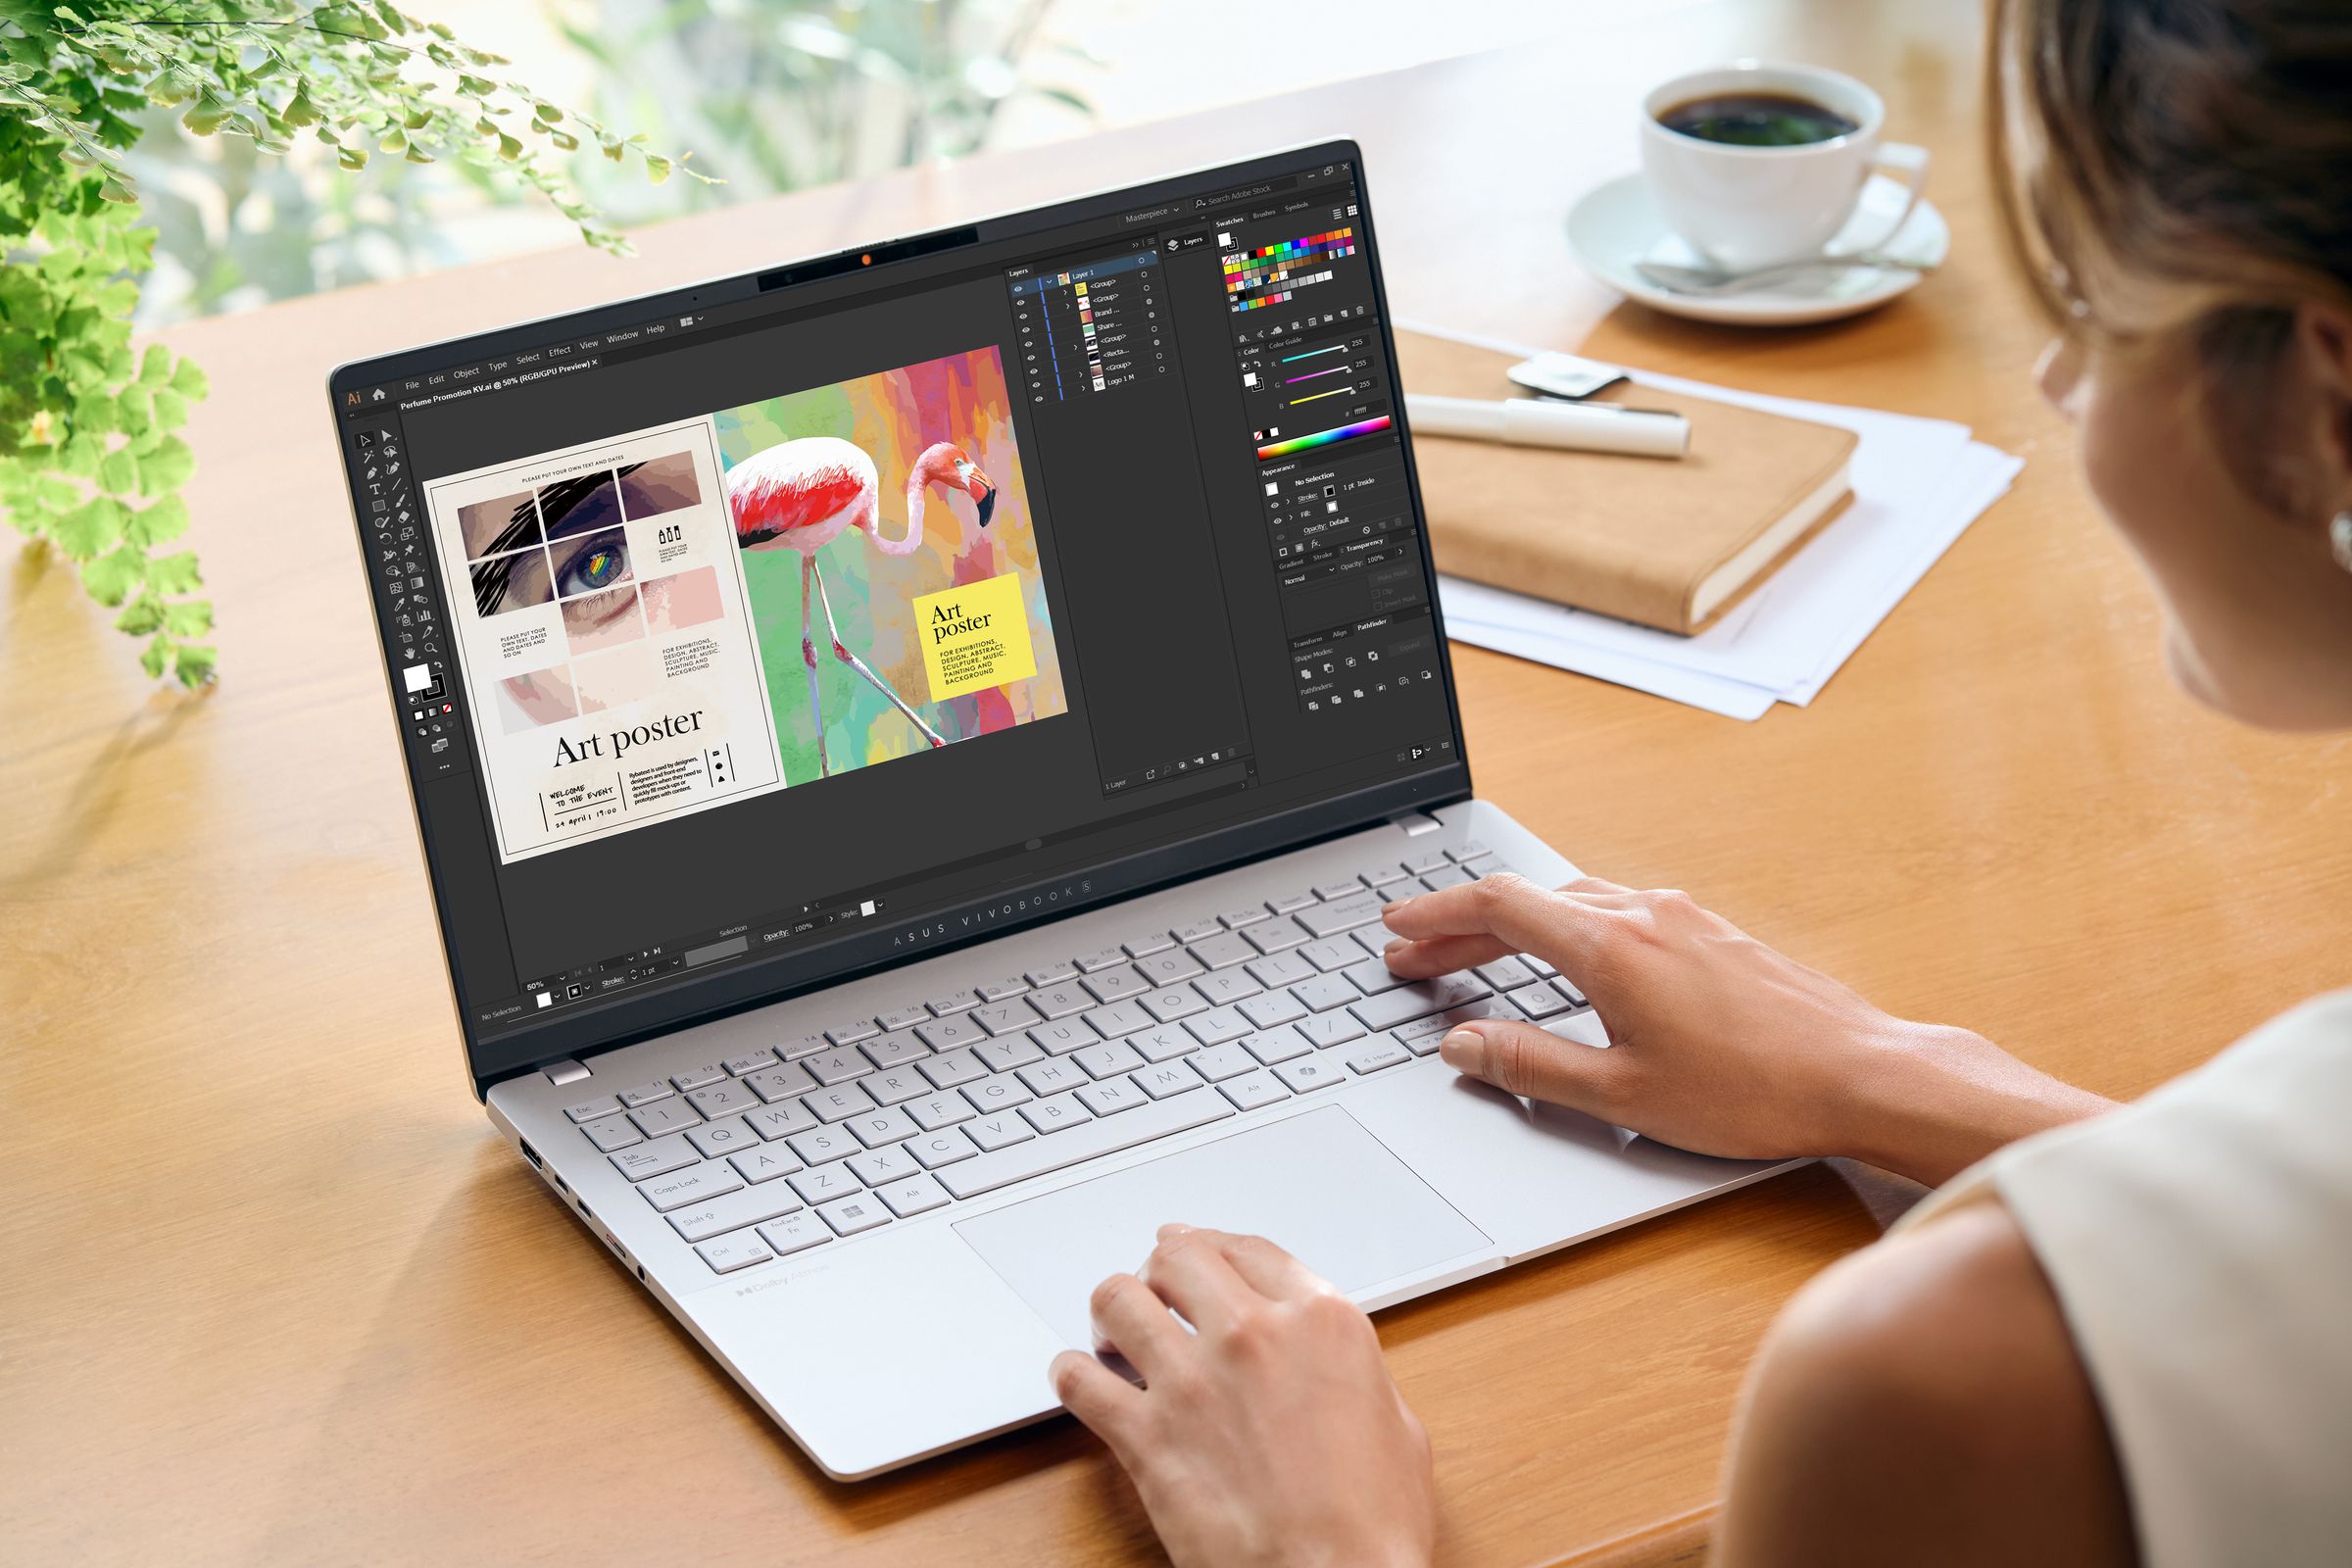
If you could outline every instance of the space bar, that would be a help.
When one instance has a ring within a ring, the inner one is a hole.
[[[1194,1128],[1234,1114],[1233,1106],[1219,1092],[1205,1087],[940,1168],[933,1173],[956,1200],[969,1198],[1012,1183]]]

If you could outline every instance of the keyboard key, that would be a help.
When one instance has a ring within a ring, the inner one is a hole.
[[[762,1102],[751,1087],[738,1081],[729,1080],[688,1092],[686,1098],[707,1119],[714,1120],[758,1107]]]
[[[973,1054],[993,1072],[1006,1072],[1017,1066],[1042,1058],[1047,1053],[1031,1038],[1010,1038],[1001,1041],[993,1041],[973,1048]]]
[[[1473,975],[1453,974],[1406,985],[1354,1004],[1350,1010],[1368,1030],[1379,1031],[1429,1013],[1441,1011],[1489,994],[1489,987]]]
[[[1164,950],[1174,945],[1172,934],[1163,931],[1147,933],[1120,945],[1130,958],[1141,958]]]
[[[1250,974],[1269,989],[1286,986],[1316,972],[1310,962],[1301,956],[1302,950],[1279,953],[1250,961],[1245,967]]]
[[[989,1036],[993,1037],[1016,1034],[1041,1021],[1044,1017],[1023,1000],[1013,997],[1002,1002],[986,1003],[974,1009],[970,1016],[978,1021]]]
[[[975,990],[963,990],[926,1001],[925,1006],[935,1017],[944,1018],[954,1014],[961,1014],[978,1005],[981,1000]]]
[[[852,1170],[869,1187],[877,1187],[916,1173],[920,1167],[914,1156],[896,1144],[851,1156],[847,1162]]]
[[[1299,956],[1312,964],[1316,970],[1325,972],[1342,970],[1361,960],[1365,955],[1349,937],[1343,935],[1319,939],[1297,950]]]
[[[786,1141],[788,1146],[805,1164],[812,1167],[845,1157],[859,1151],[861,1147],[851,1133],[841,1128],[822,1128],[792,1136]]]
[[[1179,926],[1173,933],[1179,943],[1189,944],[1217,933],[1223,929],[1219,921],[1212,917],[1191,921]]]
[[[1451,862],[1444,851],[1434,850],[1426,853],[1406,858],[1402,863],[1404,870],[1415,876],[1424,876],[1449,867]]]
[[[639,1130],[623,1116],[613,1115],[583,1123],[581,1129],[600,1152],[609,1152],[643,1142],[643,1137]]]
[[[1481,841],[1472,839],[1450,849],[1446,853],[1456,861],[1469,861],[1494,853]]]
[[[1026,971],[1026,977],[1031,988],[1043,988],[1056,985],[1075,978],[1077,971],[1075,965],[1065,961],[1058,961]]]
[[[765,1139],[773,1140],[817,1127],[819,1119],[796,1099],[745,1114],[745,1121]]]
[[[1015,975],[981,984],[977,990],[984,1002],[998,1002],[1019,994],[1029,988],[1025,977]]]
[[[1370,958],[1339,971],[1360,991],[1367,995],[1377,995],[1407,983],[1403,978],[1394,973],[1383,958]]]
[[[1076,967],[1083,973],[1089,974],[1118,966],[1126,962],[1126,955],[1116,946],[1078,956],[1073,961]]]
[[[1315,890],[1303,890],[1298,892],[1282,896],[1266,901],[1269,911],[1275,914],[1286,914],[1316,903],[1319,895]]]
[[[1077,1096],[1085,1105],[1099,1117],[1138,1108],[1149,1102],[1149,1097],[1128,1078],[1121,1076],[1087,1086],[1077,1091]]]
[[[1468,870],[1458,866],[1449,865],[1419,878],[1420,887],[1433,892],[1474,881],[1476,877]]]
[[[741,1116],[731,1116],[688,1131],[686,1137],[708,1158],[716,1159],[739,1151],[756,1148],[761,1141]]]
[[[835,1043],[824,1030],[815,1029],[790,1035],[775,1047],[776,1054],[785,1061],[793,1061],[817,1052],[831,1048]]]
[[[1098,1006],[1097,999],[1073,980],[1042,987],[1027,998],[1028,1004],[1049,1020],[1065,1018]]]
[[[671,1100],[627,1112],[631,1120],[649,1140],[700,1124],[703,1118],[692,1106],[681,1101]]]
[[[1246,928],[1243,934],[1260,953],[1270,955],[1303,945],[1316,934],[1299,923],[1316,910],[1309,909]]]
[[[1461,1022],[1490,1017],[1516,1018],[1516,1010],[1502,998],[1487,997],[1438,1014],[1429,1015],[1398,1025],[1391,1032],[1397,1041],[1413,1046],[1417,1054],[1429,1054],[1418,1045],[1424,1036],[1433,1040]]]
[[[1545,981],[1540,981],[1506,993],[1506,999],[1531,1019],[1543,1019],[1570,1009],[1574,1004],[1555,984]]]
[[[1083,1049],[1072,1054],[1069,1059],[1085,1069],[1089,1076],[1099,1081],[1109,1078],[1144,1064],[1144,1058],[1133,1047],[1123,1042],[1113,1042]]]
[[[1003,1115],[987,1117],[969,1124],[964,1130],[982,1152],[992,1152],[1036,1139],[1036,1133],[1018,1115],[1009,1112]]]
[[[1249,1110],[1289,1098],[1289,1092],[1269,1071],[1259,1070],[1227,1080],[1218,1086],[1219,1091],[1240,1110]]]
[[[916,1032],[932,1050],[941,1052],[973,1045],[990,1037],[984,1027],[967,1013],[941,1018],[916,1026]]]
[[[1260,1064],[1239,1045],[1229,1044],[1203,1049],[1187,1058],[1189,1065],[1205,1081],[1215,1083],[1256,1068]]]
[[[652,1178],[638,1185],[637,1190],[658,1211],[665,1212],[742,1189],[745,1185],[741,1177],[724,1162],[705,1161],[667,1175]]]
[[[859,1017],[842,1020],[830,1026],[824,1031],[828,1039],[836,1046],[854,1045],[883,1032],[887,1028],[897,1028],[905,1025],[885,1025],[870,1017]]]
[[[746,1076],[743,1081],[751,1086],[763,1102],[772,1103],[786,1100],[818,1087],[814,1079],[797,1062],[758,1070]]]
[[[1298,1020],[1292,1027],[1313,1046],[1319,1048],[1334,1046],[1360,1038],[1368,1031],[1346,1009],[1335,1010]]]
[[[1189,986],[1178,985],[1152,993],[1140,999],[1140,1005],[1154,1018],[1163,1023],[1173,1022],[1207,1009],[1208,1004]]]
[[[1389,946],[1399,939],[1384,924],[1375,924],[1349,932],[1350,939],[1358,943],[1369,956],[1384,959]]]
[[[860,1111],[874,1108],[874,1102],[858,1085],[852,1083],[802,1096],[802,1103],[822,1121],[837,1122]]]
[[[714,1272],[723,1274],[773,1260],[775,1253],[753,1232],[743,1236],[731,1236],[699,1244],[696,1250]]]
[[[980,1151],[963,1132],[952,1127],[923,1135],[904,1146],[925,1169],[933,1169],[973,1156]]]
[[[722,1064],[730,1074],[741,1078],[775,1063],[777,1058],[771,1050],[760,1049],[754,1052],[727,1058]]]
[[[916,1023],[926,1021],[931,1016],[926,1008],[917,1004],[893,1008],[878,1014],[880,1029],[894,1032],[908,1030]]]
[[[1154,1021],[1134,1002],[1119,1002],[1082,1015],[1082,1020],[1103,1038],[1112,1039],[1151,1028]]]
[[[1312,1055],[1284,1063],[1272,1069],[1294,1093],[1302,1094],[1334,1085],[1346,1077],[1345,1069],[1339,1061],[1330,1056]]]
[[[968,1119],[975,1113],[968,1102],[959,1095],[944,1092],[909,1102],[906,1107],[918,1126],[927,1131],[935,1131]]]
[[[802,1210],[803,1202],[786,1185],[762,1188],[755,1187],[669,1213],[669,1221],[685,1241],[696,1243]]]
[[[1392,862],[1366,870],[1360,876],[1365,885],[1377,890],[1407,879],[1408,871],[1398,863]]]
[[[1343,1059],[1349,1070],[1362,1075],[1409,1062],[1413,1054],[1405,1047],[1386,1037],[1380,1037],[1348,1053]]]
[[[617,1170],[633,1181],[641,1181],[698,1164],[700,1156],[681,1133],[612,1153],[608,1157]]]
[[[885,1106],[895,1105],[915,1098],[932,1094],[938,1086],[913,1067],[903,1067],[875,1073],[859,1081],[859,1085],[879,1104]]]
[[[917,1068],[933,1087],[942,1091],[953,1089],[988,1076],[990,1070],[974,1050],[955,1050],[916,1063]]]
[[[1188,951],[1173,949],[1140,961],[1136,967],[1153,986],[1166,987],[1206,971],[1207,965],[1195,958]]]
[[[868,1148],[876,1148],[914,1136],[920,1129],[904,1109],[892,1107],[852,1118],[847,1124]]]
[[[979,1113],[984,1114],[1010,1109],[1034,1099],[1034,1093],[1013,1074],[1004,1074],[963,1087],[960,1092]]]
[[[968,1198],[1088,1159],[1198,1127],[1235,1113],[1226,1100],[1203,1089],[1174,1096],[1129,1112],[1088,1121],[1055,1135],[999,1150],[942,1169],[936,1178],[956,1199]]]
[[[918,1174],[876,1189],[876,1194],[897,1217],[906,1218],[946,1205],[951,1200],[935,1178]]]
[[[666,1080],[657,1080],[633,1089],[622,1091],[618,1098],[624,1106],[635,1108],[671,1096],[674,1092]]]
[[[670,1081],[681,1093],[720,1080],[726,1076],[723,1066],[715,1062],[688,1069],[673,1075]]]
[[[1148,978],[1133,965],[1122,961],[1118,967],[1083,977],[1081,983],[1100,1003],[1110,1004],[1140,995],[1153,988],[1154,982]]]
[[[1092,1113],[1079,1103],[1073,1094],[1064,1094],[1053,1098],[1040,1100],[1020,1107],[1019,1114],[1042,1135],[1065,1130],[1092,1119]]]
[[[1213,970],[1237,966],[1260,955],[1252,946],[1233,931],[1225,931],[1189,946],[1187,951],[1197,962],[1208,969]],[[1257,920],[1268,918],[1264,910],[1255,910]]]
[[[1313,890],[1318,901],[1334,902],[1360,894],[1365,891],[1366,884],[1357,878],[1350,877],[1346,879],[1316,885]]]
[[[1351,982],[1337,974],[1318,974],[1290,988],[1290,993],[1311,1010],[1320,1012],[1360,1001],[1363,995]]]
[[[1381,895],[1367,892],[1301,911],[1291,917],[1317,938],[1334,936],[1378,921],[1385,901]]]
[[[787,1147],[752,1150],[729,1156],[728,1162],[747,1183],[756,1185],[804,1169],[802,1162],[792,1155]]]
[[[1492,962],[1478,966],[1472,971],[1495,992],[1506,992],[1527,985],[1539,978],[1532,969],[1515,957],[1507,956]]]
[[[1252,904],[1221,914],[1219,918],[1224,925],[1235,930],[1269,918],[1269,911],[1261,905]]]
[[[930,1054],[930,1050],[914,1031],[893,1031],[865,1042],[858,1048],[878,1069],[903,1065]]]
[[[778,1256],[788,1255],[833,1239],[832,1234],[813,1214],[805,1213],[759,1227],[758,1232]]]
[[[1076,1087],[1090,1080],[1081,1068],[1069,1060],[1056,1058],[1029,1065],[1018,1070],[1015,1076],[1037,1096],[1042,1097]]]
[[[1072,1018],[1038,1026],[1028,1031],[1028,1039],[1045,1053],[1055,1055],[1065,1054],[1080,1048],[1098,1043],[1100,1037],[1080,1019]]]
[[[622,1108],[616,1096],[605,1096],[567,1107],[564,1113],[575,1125],[617,1112]]]
[[[836,1085],[873,1071],[873,1064],[857,1047],[837,1047],[806,1058],[800,1063],[820,1085]]]
[[[1287,991],[1277,991],[1240,1003],[1239,1010],[1256,1029],[1271,1029],[1304,1016],[1309,1008]]]
[[[1160,1026],[1150,1031],[1128,1037],[1128,1041],[1149,1062],[1159,1062],[1183,1055],[1199,1049],[1200,1041],[1179,1024]]]
[[[889,1222],[890,1216],[881,1204],[869,1196],[861,1195],[822,1206],[816,1211],[837,1234],[845,1237],[875,1228]]]
[[[839,1164],[827,1164],[788,1176],[787,1180],[804,1200],[813,1206],[861,1191],[860,1185],[853,1172]]]
[[[1208,1047],[1236,1039],[1250,1032],[1253,1026],[1238,1007],[1225,1006],[1212,1009],[1184,1020],[1184,1027]]]
[[[1224,1005],[1259,995],[1264,988],[1243,968],[1229,968],[1197,977],[1190,984],[1213,1005]]]
[[[1180,1059],[1163,1064],[1147,1066],[1130,1074],[1131,1080],[1152,1100],[1165,1099],[1200,1086],[1203,1081],[1188,1064]]]
[[[1306,1054],[1313,1049],[1296,1029],[1281,1028],[1249,1035],[1241,1041],[1242,1047],[1260,1062],[1270,1065]]]

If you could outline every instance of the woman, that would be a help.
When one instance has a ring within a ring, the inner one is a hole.
[[[1771,1331],[1751,1372],[1727,1462],[1715,1564],[2339,1564],[2352,1561],[2352,992],[2307,1004],[2130,1108],[2055,1082],[1968,1031],[1899,1021],[1685,900],[1587,878],[1555,893],[1499,876],[1393,906],[1391,967],[1419,978],[1522,951],[1545,956],[1590,993],[1615,1043],[1597,1051],[1514,1022],[1465,1024],[1442,1043],[1447,1064],[1510,1092],[1566,1103],[1688,1149],[1740,1157],[1849,1153],[1941,1188],[1887,1238],[1809,1285]],[[2011,173],[2009,228],[2065,335],[2043,360],[2042,388],[2078,426],[2085,481],[2143,563],[2167,610],[2170,668],[2200,701],[2260,726],[2352,728],[2352,14],[2340,0],[2017,0],[1995,7],[1992,80],[1996,161]],[[1270,1243],[1170,1226],[1139,1276],[1113,1276],[1095,1296],[1097,1325],[1148,1377],[1141,1391],[1074,1351],[1053,1364],[1055,1391],[1129,1468],[1171,1554],[1181,1563],[1425,1562],[1436,1516],[1428,1441],[1388,1377],[1365,1318]]]

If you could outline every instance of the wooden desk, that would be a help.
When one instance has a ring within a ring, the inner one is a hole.
[[[0,567],[0,798],[6,801],[0,1078],[10,1147],[0,1215],[0,1537],[22,1562],[1092,1562],[1151,1556],[1151,1534],[1114,1468],[1075,1425],[1059,1421],[860,1487],[824,1481],[495,1141],[466,1094],[320,391],[330,362],[1336,131],[1363,139],[1395,294],[1404,314],[1769,390],[1956,417],[2030,462],[2017,489],[1958,544],[1809,709],[1744,725],[1533,664],[1457,652],[1480,788],[1588,865],[1629,882],[1675,883],[1901,1012],[1967,1022],[2099,1091],[2137,1094],[2295,999],[2338,982],[2352,843],[2327,798],[2344,769],[2342,743],[2251,736],[2198,711],[2166,683],[2148,593],[2077,489],[2064,433],[2027,385],[2040,333],[1996,251],[1978,145],[1976,21],[1951,4],[1789,4],[1699,6],[1560,46],[1445,64],[1066,145],[785,199],[662,227],[627,265],[574,251],[297,302],[171,333],[214,378],[191,433],[203,464],[189,496],[221,622],[222,685],[201,701],[155,694],[66,571],[27,559]],[[1770,1316],[1803,1280],[1875,1230],[1838,1177],[1817,1168],[1383,1315],[1383,1339],[1439,1446],[1448,1561],[1694,1561],[1740,1368]],[[1825,60],[1880,83],[1895,105],[1891,132],[1936,148],[1935,194],[1957,233],[1951,266],[1906,300],[1859,323],[1768,335],[1702,328],[1617,307],[1568,261],[1560,220],[1572,194],[1632,163],[1637,93],[1677,69],[1751,51]],[[1469,236],[1518,259],[1465,288],[1439,262]]]

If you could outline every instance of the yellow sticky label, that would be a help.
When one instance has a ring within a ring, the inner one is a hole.
[[[1018,574],[1006,573],[981,582],[916,598],[913,604],[917,615],[932,702],[1031,677],[1037,672]]]

